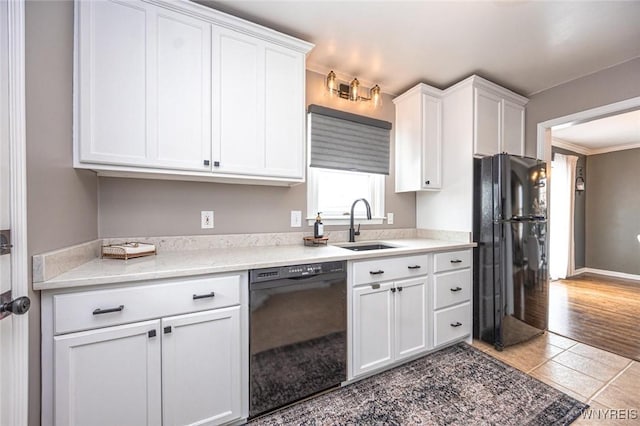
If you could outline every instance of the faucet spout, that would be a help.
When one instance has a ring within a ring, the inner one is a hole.
[[[349,241],[350,242],[355,242],[355,236],[360,235],[359,228],[357,232],[354,227],[354,209],[356,204],[360,201],[364,202],[366,208],[367,220],[372,218],[371,212],[371,208],[369,202],[364,198],[359,198],[361,199],[356,199],[353,203],[351,207],[350,216]]]

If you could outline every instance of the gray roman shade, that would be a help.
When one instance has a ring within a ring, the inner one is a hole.
[[[308,109],[310,145],[310,166],[314,167],[382,174],[389,175],[389,156],[391,123],[384,121],[331,109],[316,105],[310,105]]]

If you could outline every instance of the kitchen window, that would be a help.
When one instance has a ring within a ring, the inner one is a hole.
[[[358,203],[354,211],[354,217],[358,223],[367,224],[383,224],[384,215],[385,175],[379,174],[345,171],[312,167],[308,167],[307,198],[307,218],[310,226],[315,220],[317,212],[321,212],[323,223],[330,225],[336,225],[349,224],[349,217],[352,204],[356,199],[364,198],[370,203],[372,212],[372,219],[367,221],[364,203]]]

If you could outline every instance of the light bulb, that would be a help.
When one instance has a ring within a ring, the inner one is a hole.
[[[330,94],[334,94],[336,91],[336,74],[332,71],[331,70],[327,77],[326,81],[326,85],[327,89],[330,93]]]
[[[374,87],[370,89],[370,98],[373,104],[374,108],[376,108],[382,105],[382,101],[381,90],[379,86],[375,85]]]
[[[359,97],[359,93],[358,92],[360,83],[359,82],[355,77],[350,84],[350,90],[349,94],[351,102],[352,101],[357,101]]]

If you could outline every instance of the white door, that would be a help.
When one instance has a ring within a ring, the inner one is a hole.
[[[525,107],[503,99],[502,106],[503,132],[502,137],[502,147],[501,151],[514,155],[524,156],[525,150],[524,130],[525,122]]]
[[[176,169],[183,169],[207,171],[211,168],[211,27],[209,23],[157,7],[153,14],[152,35],[147,42],[154,44],[149,48],[157,66],[148,69],[153,90],[149,93],[156,97],[156,101],[150,104],[157,109],[151,121],[153,128],[149,138],[156,141],[150,143],[155,166]]]
[[[394,316],[393,312],[394,308],[393,304],[394,290],[391,282],[379,285],[375,284],[356,288],[353,290],[354,334],[353,338],[354,376],[357,376],[368,371],[381,367],[393,361],[394,330],[393,326]]]
[[[305,142],[305,84],[304,80],[305,70],[305,55],[301,53],[272,44],[267,44],[264,55],[265,71],[265,164],[265,175],[286,177],[302,179],[304,175],[305,156],[304,152]]]
[[[115,426],[153,426],[161,424],[161,349],[160,320],[148,321],[63,335],[54,337],[54,388],[55,424],[59,426]]]
[[[240,306],[218,309],[166,318],[162,320],[163,337],[162,344],[163,412],[163,425],[212,425],[224,423],[240,418],[241,402],[241,343]]]
[[[80,140],[80,161],[99,163],[127,165],[149,165],[148,133],[155,130],[149,125],[148,92],[154,88],[148,86],[147,69],[154,66],[152,59],[147,53],[147,46],[149,15],[152,6],[140,1],[136,2],[108,0],[104,1],[79,1],[75,2],[78,25],[77,34],[80,72],[76,71],[78,79],[78,136]]]
[[[485,156],[490,156],[499,153],[501,148],[501,119],[502,99],[498,96],[486,90],[479,88],[475,88],[474,99],[474,155]]]
[[[213,103],[213,173],[260,174],[264,171],[265,148],[264,143],[264,44],[259,40],[232,30],[216,27],[212,28]]]
[[[24,136],[24,1],[0,1],[0,229],[11,231],[10,241],[8,234],[1,232],[4,237],[0,242],[0,425],[27,425],[28,375],[28,315],[13,315],[28,310],[29,301],[26,297],[28,287],[26,237],[26,214]],[[9,252],[10,244],[14,246]]]
[[[422,109],[423,115],[422,120],[423,124],[422,129],[423,134],[422,163],[422,172],[421,187],[424,189],[437,189],[441,188],[441,166],[442,162],[441,158],[442,142],[442,100],[426,94],[422,94]]]
[[[396,292],[394,297],[395,315],[395,360],[399,360],[416,354],[424,351],[428,349],[427,338],[427,276],[395,282]]]

